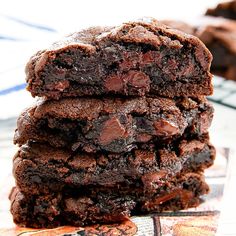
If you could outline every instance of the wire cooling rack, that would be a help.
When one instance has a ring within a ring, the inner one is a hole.
[[[236,81],[225,80],[224,78],[218,76],[214,76],[213,82],[214,86],[214,92],[213,96],[208,97],[209,100],[222,105],[229,107],[233,109],[236,109]]]

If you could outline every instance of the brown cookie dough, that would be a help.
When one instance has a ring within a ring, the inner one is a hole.
[[[150,95],[158,95],[167,97],[184,96],[190,96],[194,97],[212,94],[211,74],[209,73],[212,57],[203,43],[195,37],[167,27],[161,24],[156,19],[146,19],[135,22],[125,23],[116,27],[95,27],[77,32],[54,44],[48,49],[40,51],[31,58],[27,65],[26,70],[28,89],[33,96],[42,96],[54,99],[65,97],[79,96],[112,95],[116,94],[126,96],[139,95],[137,96]]]
[[[196,173],[187,173],[187,174],[172,178],[164,184],[154,194],[145,194],[141,188],[128,188],[114,189],[104,188],[106,189],[97,188],[75,189],[71,191],[58,193],[52,192],[47,195],[24,195],[15,187],[10,195],[11,205],[11,211],[15,223],[22,226],[31,227],[46,227],[48,228],[63,225],[67,225],[80,226],[97,223],[107,223],[124,221],[130,216],[142,213],[170,210],[174,211],[191,207],[196,207],[201,201],[200,195],[208,193],[209,189],[208,185],[205,183],[203,175]]]
[[[78,152],[74,153],[65,149],[54,148],[44,144],[30,143],[21,147],[14,157],[13,170],[17,185],[21,192],[28,194],[35,194],[65,191],[65,189],[74,188],[92,185],[106,187],[133,186],[141,186],[148,191],[156,191],[157,185],[150,185],[149,181],[151,177],[155,176],[164,181],[180,172],[183,173],[191,171],[202,171],[212,165],[215,158],[215,150],[213,146],[209,144],[208,137],[203,137],[199,139],[188,140],[182,139],[177,142],[162,147],[157,149],[148,145],[145,149],[132,150],[131,152],[119,154],[109,154],[105,153],[89,154]]]
[[[48,101],[42,100],[22,113],[18,119],[14,142],[22,145],[29,141],[46,142],[55,147],[65,147],[74,151],[77,150],[93,153],[100,151],[106,151],[116,153],[126,152],[146,144],[168,143],[180,137],[184,137],[199,136],[207,132],[212,120],[213,114],[213,108],[205,98],[199,98],[194,100],[189,98],[170,99],[158,97],[154,98],[147,98],[146,97],[125,99],[117,98],[96,99],[90,98],[66,98],[55,101]]]

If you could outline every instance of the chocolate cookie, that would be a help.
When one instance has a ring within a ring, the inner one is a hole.
[[[143,97],[126,99],[116,98],[97,99],[93,98],[65,98],[57,101],[49,100],[41,100],[36,105],[25,110],[18,119],[14,142],[21,145],[29,141],[46,142],[55,147],[67,147],[74,151],[80,150],[92,153],[100,151],[105,151],[119,153],[132,150],[134,148],[140,147],[144,144],[167,143],[180,137],[189,136],[199,136],[207,132],[213,116],[213,108],[205,98],[192,99],[188,98],[169,99],[160,97],[154,98],[147,98]]]
[[[205,183],[203,175],[195,173],[187,173],[187,174],[176,177],[167,182],[162,186],[153,195],[145,194],[137,188],[123,189],[113,189],[87,188],[82,191],[78,189],[66,192],[56,193],[52,192],[47,195],[24,195],[15,187],[10,195],[11,205],[11,213],[13,214],[14,222],[19,225],[29,227],[51,227],[63,225],[70,225],[79,226],[96,223],[104,223],[117,222],[125,220],[131,215],[150,212],[169,210],[178,210],[197,206],[201,201],[199,197],[209,191],[209,186]]]
[[[236,20],[236,1],[234,0],[232,1],[228,1],[220,3],[214,8],[211,8],[206,11],[206,15],[214,16],[218,16],[230,19]]]
[[[230,80],[236,80],[236,64],[235,60],[236,54],[236,22],[231,20],[227,20],[222,18],[210,17],[205,17],[198,20],[198,25],[193,26],[188,25],[182,22],[170,21],[163,21],[171,27],[174,27],[187,33],[191,27],[192,27],[192,31],[194,35],[198,37],[207,47],[213,55],[213,59],[211,68],[211,72],[218,75],[222,76]]]
[[[212,94],[212,87],[211,80],[212,76],[209,71],[212,57],[203,43],[195,37],[167,27],[152,19],[146,19],[141,21],[125,23],[120,26],[114,27],[95,27],[77,32],[54,44],[48,49],[40,51],[30,59],[27,65],[26,70],[28,89],[33,96],[43,96],[48,98],[57,99],[62,97],[83,96],[91,96],[108,94],[112,95],[116,94],[128,96],[133,95],[143,96],[144,95],[158,95],[167,97],[184,96],[190,96],[194,97]]]
[[[21,192],[28,194],[50,193],[52,191],[63,191],[67,188],[78,187],[90,185],[108,187],[116,187],[126,185],[133,185],[141,186],[148,191],[152,191],[150,184],[145,182],[153,174],[164,181],[180,172],[182,173],[192,171],[202,171],[206,168],[212,165],[215,157],[215,150],[213,146],[209,144],[208,137],[203,136],[201,139],[185,140],[180,140],[174,144],[169,144],[161,148],[157,149],[151,146],[147,146],[147,149],[132,150],[131,152],[120,154],[108,154],[104,153],[88,154],[79,152],[74,153],[65,149],[54,148],[44,144],[30,143],[21,147],[14,157],[13,171],[16,183]]]
[[[216,74],[220,75],[230,80],[236,80],[236,60],[235,62],[236,54],[236,22],[234,21],[222,19],[212,19],[207,23],[202,24],[196,31],[195,35],[199,37],[205,44],[211,52],[213,56],[212,68],[212,72]]]

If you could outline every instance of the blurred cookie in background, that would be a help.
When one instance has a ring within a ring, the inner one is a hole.
[[[213,55],[213,59],[211,68],[211,72],[218,75],[225,77],[227,79],[236,81],[236,21],[215,17],[202,17],[192,24],[184,23],[186,22],[177,21],[165,20],[161,22],[173,28],[183,31],[187,33],[191,33],[201,39]]]
[[[234,0],[233,1],[229,1],[220,3],[214,8],[208,8],[205,14],[210,16],[214,16],[218,17],[218,16],[230,19],[236,20],[236,1]]]

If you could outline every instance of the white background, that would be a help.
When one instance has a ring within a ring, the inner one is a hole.
[[[150,16],[159,19],[167,19],[167,18],[187,20],[203,14],[208,7],[214,6],[221,1],[217,0],[153,0],[120,0],[116,1],[108,0],[68,0],[64,1],[46,0],[35,1],[31,0],[5,0],[1,5],[0,13],[10,16],[18,17],[25,20],[50,26],[57,29],[59,32],[64,33],[71,32],[87,26],[96,25],[109,25],[118,24],[125,21],[146,16]]]

